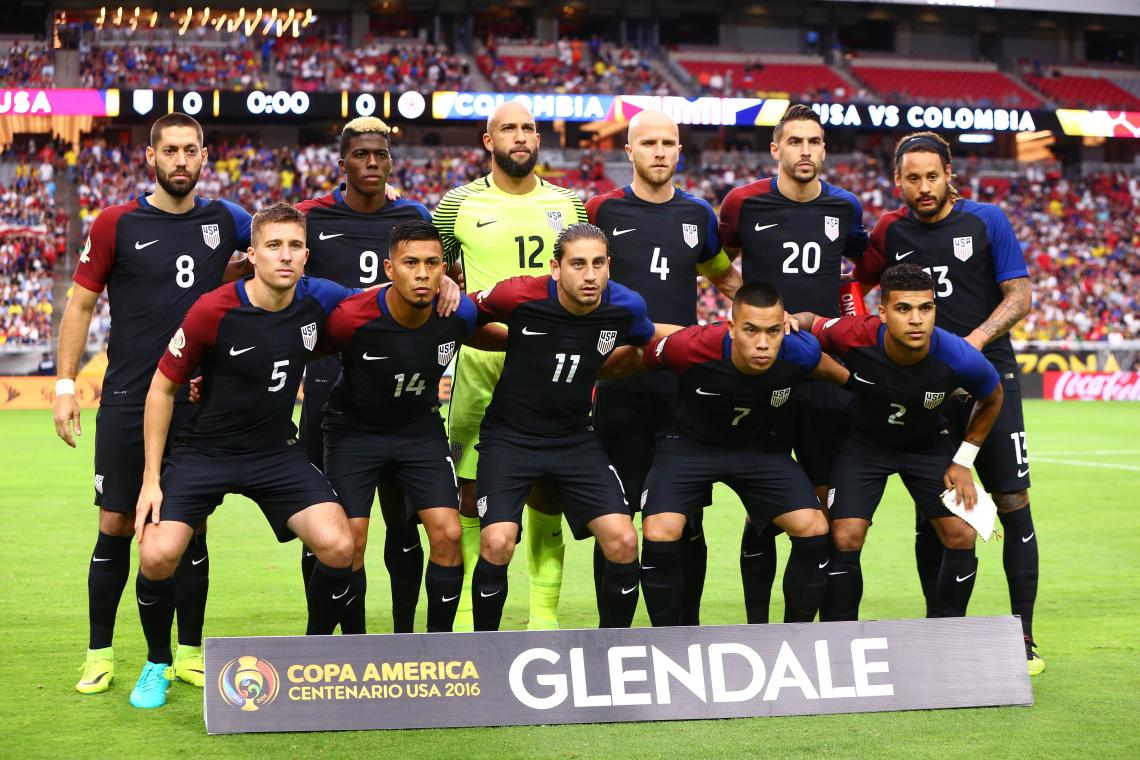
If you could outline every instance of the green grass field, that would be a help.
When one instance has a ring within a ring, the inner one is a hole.
[[[1140,707],[1140,518],[1135,507],[1140,476],[1140,405],[1027,403],[1033,471],[1033,509],[1043,555],[1035,634],[1049,669],[1033,681],[1037,704],[1031,707],[785,718],[576,726],[207,737],[202,722],[202,691],[176,682],[166,708],[151,712],[131,709],[126,698],[146,654],[130,584],[120,607],[116,648],[118,676],[109,694],[83,697],[72,689],[87,645],[86,572],[96,528],[96,510],[91,506],[94,412],[85,412],[86,434],[75,452],[55,438],[49,412],[0,413],[0,447],[4,462],[0,485],[0,706],[5,721],[0,756],[27,758],[101,756],[291,758],[372,756],[431,757],[804,757],[810,755],[936,757],[1140,757],[1140,735],[1133,724]],[[211,590],[206,635],[301,634],[305,625],[296,543],[278,546],[256,507],[241,498],[230,498],[211,520]],[[892,482],[863,555],[866,590],[862,608],[865,618],[921,617],[922,605],[912,555],[913,514],[900,486]],[[707,624],[744,622],[737,560],[742,510],[730,491],[720,491],[706,518],[711,563],[702,617]],[[560,618],[568,628],[595,624],[588,544],[569,546]],[[979,545],[980,567],[971,614],[1009,614],[999,544]],[[377,536],[371,563],[369,626],[375,632],[389,628],[387,589]],[[525,564],[515,562],[504,627],[521,627],[525,620]],[[773,618],[783,609],[777,582]],[[423,630],[423,602],[416,630]],[[636,625],[649,624],[642,611]]]

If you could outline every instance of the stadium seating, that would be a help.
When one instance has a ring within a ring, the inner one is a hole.
[[[847,93],[853,88],[824,64],[796,64],[778,63],[762,64],[750,61],[700,60],[686,59],[678,62],[696,79],[700,94],[727,97],[748,97],[763,93],[785,93],[795,100],[811,99],[821,94]]]
[[[53,165],[46,155],[23,159],[0,168],[0,175],[11,178],[6,182],[0,182],[0,347],[17,345],[36,346],[51,343],[53,269],[66,247],[67,218],[56,206]]]
[[[1105,108],[1140,111],[1140,99],[1106,78],[1087,76],[1027,76],[1026,81],[1062,107],[1098,109]]]
[[[15,42],[5,50],[0,48],[0,88],[52,87],[54,83],[54,56],[50,48],[42,43],[26,42]]]
[[[503,48],[502,55],[494,44],[476,59],[481,72],[490,80],[494,89],[499,91],[589,93],[612,94],[672,94],[667,81],[653,66],[651,62],[634,49],[562,40],[555,46],[512,46]]]
[[[442,45],[410,44],[406,42],[394,43],[368,38],[354,48],[318,37],[307,37],[302,40],[278,43],[274,50],[274,69],[281,82],[291,84],[293,89],[315,90],[324,88],[357,90],[386,87],[414,88],[423,90],[446,89],[470,89],[469,65]]]
[[[866,86],[887,98],[901,102],[933,105],[958,104],[1027,109],[1039,108],[1042,104],[1038,97],[1001,72],[958,68],[950,64],[943,68],[870,65],[856,61],[851,68],[852,74]]]
[[[268,86],[267,72],[261,55],[252,48],[226,47],[207,47],[196,45],[160,46],[132,46],[94,47],[85,51],[80,63],[80,78],[84,87],[136,87],[155,88],[176,87],[195,88],[206,87],[254,89]]]

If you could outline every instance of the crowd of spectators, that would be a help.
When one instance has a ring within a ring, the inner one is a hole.
[[[85,44],[81,50],[80,71],[81,86],[92,88],[181,88],[260,89],[268,86],[266,59],[263,52],[254,47],[209,47],[195,44],[146,46],[140,45],[94,47]]]
[[[667,81],[637,49],[608,46],[595,37],[588,41],[560,39],[553,47],[535,47],[533,55],[499,55],[497,42],[493,39],[488,42],[485,54],[478,56],[477,62],[482,72],[490,81],[494,90],[504,92],[547,92],[591,94],[664,95],[673,94]]]
[[[283,85],[289,85],[294,89],[313,90],[324,89],[371,90],[381,88],[428,90],[470,90],[470,72],[468,64],[443,45],[393,43],[370,38],[355,47],[317,36],[310,36],[298,40],[280,41],[275,46],[273,67]]]
[[[51,339],[53,268],[66,247],[67,217],[56,205],[53,154],[49,148],[41,153],[30,153],[0,166],[0,347],[18,345],[43,345]]]
[[[54,85],[54,53],[47,44],[30,42],[14,42],[6,49],[0,50],[0,88],[48,88]]]

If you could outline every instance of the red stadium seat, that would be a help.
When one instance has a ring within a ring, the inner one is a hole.
[[[1027,82],[1063,107],[1090,108],[1111,108],[1136,111],[1140,109],[1140,99],[1109,80],[1101,77],[1071,76],[1045,77],[1039,76],[1026,76]]]
[[[920,103],[988,104],[1002,107],[1026,109],[1039,108],[1042,104],[1039,98],[1004,74],[996,71],[978,71],[953,69],[903,68],[864,66],[856,64],[851,72],[869,88],[888,98]]]

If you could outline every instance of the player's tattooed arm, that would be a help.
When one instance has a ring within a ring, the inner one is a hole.
[[[987,319],[966,337],[967,342],[980,350],[986,345],[997,338],[1008,333],[1011,328],[1027,315],[1030,308],[1032,294],[1030,282],[1026,276],[1003,281],[999,284],[1003,294],[1002,300]]]
[[[816,321],[821,318],[810,312],[800,312],[789,315],[785,312],[785,334],[795,331],[811,331]]]
[[[709,281],[716,287],[718,291],[728,299],[732,299],[743,284],[740,270],[735,265],[731,264],[720,273],[708,277]]]
[[[60,326],[57,354],[57,378],[75,380],[84,350],[92,316],[99,294],[75,283]],[[54,422],[57,435],[72,448],[76,447],[74,436],[81,436],[80,409],[76,396],[73,392],[56,395],[54,406]]]
[[[823,353],[817,366],[809,376],[813,379],[827,381],[844,387],[850,378],[850,371],[845,367],[834,359],[827,353]]]
[[[159,521],[162,498],[160,483],[161,465],[173,411],[175,393],[180,386],[170,379],[160,370],[156,370],[146,398],[144,414],[144,469],[142,486],[136,507],[135,531],[140,543],[144,538],[143,530],[148,520],[156,525]]]

